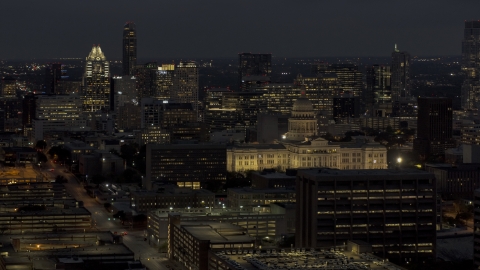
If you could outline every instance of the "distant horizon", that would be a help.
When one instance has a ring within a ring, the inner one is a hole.
[[[293,59],[312,59],[319,58],[319,60],[324,59],[351,59],[355,58],[364,59],[374,59],[391,58],[391,55],[383,56],[306,56],[300,57],[278,56],[272,54],[272,59],[276,58],[278,59],[282,58]],[[238,59],[238,56],[224,57],[164,57],[140,58],[136,61],[138,63],[162,60],[182,60],[186,61],[193,60],[205,60],[209,59],[216,60],[214,59],[225,60]],[[63,60],[79,60],[84,61],[86,57],[63,57],[59,58],[40,58],[18,59],[0,59],[0,61],[40,61]],[[455,58],[462,57],[460,53],[460,55],[411,55],[412,59],[439,58]],[[117,61],[121,63],[122,59],[109,59],[107,53],[106,55],[107,60],[108,62]]]

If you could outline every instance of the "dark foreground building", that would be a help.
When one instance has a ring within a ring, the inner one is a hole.
[[[155,181],[163,181],[176,183],[180,187],[190,187],[195,189],[199,189],[201,185],[211,181],[226,181],[226,146],[222,145],[198,144],[176,144],[170,145],[148,144],[146,150],[146,164],[147,168],[144,188],[151,189],[151,183]]]
[[[435,178],[433,174],[418,170],[355,170],[309,169],[298,171],[296,189],[297,206],[296,247],[315,248],[345,247],[348,240],[358,240],[366,242],[372,245],[372,252],[376,255],[395,262],[414,261],[423,261],[436,258],[436,229],[437,219]]]

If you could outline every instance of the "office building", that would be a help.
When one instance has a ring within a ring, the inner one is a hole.
[[[335,97],[333,100],[333,118],[336,123],[340,123],[344,122],[348,123],[351,118],[358,118],[360,115],[360,101],[359,97],[349,96],[345,96],[341,97]]]
[[[158,64],[155,62],[150,62],[143,65],[136,67],[135,74],[136,79],[137,99],[140,100],[143,98],[147,98],[154,97],[157,91],[157,76]]]
[[[44,92],[47,94],[58,94],[62,92],[61,88],[62,70],[62,65],[59,63],[53,63],[48,65],[45,69],[45,81]]]
[[[363,91],[364,87],[363,80],[363,76],[362,72],[358,70],[358,66],[353,64],[333,64],[320,63],[312,65],[312,74],[316,76],[328,74],[335,75],[338,79],[340,86],[341,90],[341,94],[345,94],[350,95],[361,98]]]
[[[20,132],[22,128],[22,117],[21,113],[22,109],[22,103],[20,99],[19,99],[14,95],[7,95],[7,97],[0,97],[0,110],[3,111],[3,115],[4,116],[0,115],[0,121],[3,121],[3,132]],[[8,90],[13,88],[7,87]]]
[[[190,62],[185,62],[181,61],[176,67],[174,71],[173,84],[173,90],[171,93],[171,97],[174,102],[183,103],[191,103],[194,109],[194,111],[198,113],[199,76],[198,67],[196,63],[192,61]]]
[[[434,174],[418,170],[347,170],[343,171],[327,169],[298,170],[296,191],[297,219],[295,243],[296,247],[328,248],[345,245],[350,240],[366,242],[372,246],[372,254],[394,262],[415,261],[422,261],[436,258],[436,228],[439,217],[437,217],[437,205],[436,184]]]
[[[382,260],[382,259],[371,254],[371,245],[360,241],[348,241],[342,248],[338,248],[334,251],[306,247],[300,248],[274,248],[266,247],[249,250],[211,250],[209,254],[208,270],[240,269],[293,269],[298,270],[321,269],[337,270],[350,269],[369,269],[373,270],[396,269],[404,269],[399,266],[391,262]]]
[[[130,207],[138,212],[145,213],[149,211],[161,208],[193,208],[210,208],[214,206],[215,198],[215,194],[212,192],[205,189],[201,189],[181,188],[177,186],[167,185],[168,186],[162,187],[155,191],[135,191],[130,194]]]
[[[444,155],[446,149],[455,147],[455,142],[452,137],[452,132],[453,128],[452,121],[452,98],[426,98],[418,98],[418,112],[417,137],[414,141],[414,150],[418,152],[425,160],[432,156]]]
[[[241,188],[229,188],[227,191],[227,206],[233,209],[240,211],[244,209],[247,211],[251,211],[255,207],[261,206],[268,205],[272,203],[295,203],[296,197],[295,189],[279,188],[263,189]]]
[[[247,230],[249,235],[258,239],[271,239],[272,241],[281,239],[282,235],[286,235],[288,231],[286,225],[284,213],[268,213],[256,211],[232,211],[231,209],[206,207],[191,208],[180,207],[158,208],[148,212],[148,227],[147,231],[151,239],[149,239],[151,245],[157,245],[161,241],[168,238],[168,215],[175,213],[182,221],[217,222],[228,223],[239,226]]]
[[[82,84],[83,91],[82,95],[83,101],[83,110],[89,112],[95,112],[99,110],[110,110],[110,70],[109,63],[106,58],[99,45],[94,45],[86,60],[85,71],[83,77],[83,86]]]
[[[169,182],[176,184],[180,187],[188,187],[196,189],[210,181],[226,181],[226,149],[224,145],[194,144],[162,145],[148,144],[146,148],[146,168],[147,168],[144,187],[151,190],[152,183],[156,181]]]
[[[293,169],[286,170],[286,173],[277,172],[274,170],[270,170],[266,169],[259,172],[252,172],[251,177],[251,187],[255,189],[263,189],[284,188],[288,188],[293,189],[295,186],[296,173],[297,171]]]
[[[129,76],[113,76],[112,80],[114,92],[114,111],[118,113],[120,107],[124,106],[127,103],[138,105],[139,102],[136,87],[136,77],[128,75]]]
[[[122,46],[123,54],[122,68],[123,72],[122,75],[126,76],[129,75],[134,75],[134,69],[136,65],[137,59],[137,44],[136,27],[135,23],[131,22],[127,22],[124,26],[123,33],[123,48]]]
[[[119,130],[137,130],[141,129],[141,124],[142,120],[141,115],[141,107],[138,105],[131,103],[125,103],[124,105],[120,107],[118,112],[117,115],[117,119],[116,123]]]
[[[82,115],[82,104],[84,104],[78,95],[73,94],[71,95],[41,95],[35,96],[36,100],[35,109],[35,118],[32,122],[32,135],[35,142],[44,139],[45,133],[53,131],[62,131],[85,130],[87,124],[86,120]]]
[[[411,86],[410,83],[410,54],[407,52],[398,50],[396,43],[395,48],[392,53],[391,72],[391,94],[392,102],[394,103],[402,99],[410,97]]]
[[[170,131],[168,131],[159,127],[155,126],[150,126],[152,127],[147,127],[143,129],[142,128],[142,132],[136,135],[140,137],[138,141],[139,145],[150,144],[169,144],[171,141],[171,136]]]
[[[4,244],[0,248],[0,252],[9,255],[0,257],[0,269],[59,269],[68,270],[91,269],[142,269],[141,267],[135,268],[128,268],[134,258],[135,253],[122,243],[121,236],[108,232],[98,232],[84,231],[83,229],[75,232],[56,232],[54,238],[51,233],[28,233],[13,235],[0,236],[0,240]]]
[[[480,189],[474,191],[474,220],[473,222],[474,226],[473,230],[474,232],[473,249],[473,253],[474,267],[476,268],[480,268]]]
[[[1,97],[9,98],[13,98],[16,97],[17,84],[17,80],[14,78],[10,76],[5,76],[7,77],[2,78],[1,85]]]
[[[107,150],[95,150],[87,154],[80,155],[78,163],[79,165],[79,172],[83,175],[93,175],[100,174],[105,176],[112,175],[120,175],[126,168],[126,164],[123,158],[111,153]]]
[[[164,129],[165,132],[171,133],[172,140],[188,140],[189,136],[198,137],[193,134],[200,136],[201,132],[207,132],[205,127],[196,122],[196,112],[194,111],[191,103],[170,103],[164,100],[160,100],[153,98],[143,98],[141,104],[141,125],[142,129],[152,128],[155,127]],[[199,141],[206,141],[206,139],[202,139]]]
[[[32,93],[28,93],[23,97],[22,104],[22,125],[25,130],[25,127],[33,125],[32,124],[32,122],[35,117],[36,107],[36,96]]]
[[[439,164],[425,164],[425,170],[434,174],[436,178],[437,192],[445,199],[449,200],[461,198],[464,199],[472,199],[474,191],[480,188],[480,163],[472,163],[458,164],[454,165],[450,164],[441,163]]]
[[[232,249],[236,250],[253,249],[255,244],[255,239],[247,234],[247,230],[239,226],[224,222],[191,222],[183,221],[174,214],[169,215],[168,240],[168,255],[169,259],[179,262],[188,269],[206,270],[210,269],[209,262],[209,250],[219,250]]]
[[[480,25],[480,21],[465,21],[464,36],[462,43],[462,68],[465,78],[462,88],[462,95],[461,104],[463,109],[468,110],[476,109],[480,108],[478,104],[480,100]]]
[[[154,97],[160,100],[168,100],[172,98],[173,85],[175,70],[175,65],[173,64],[161,64],[163,65],[159,66],[156,74],[157,86],[155,95],[152,97]]]
[[[392,104],[391,81],[391,66],[386,66],[374,65],[366,68],[366,89],[364,97],[364,102],[369,116],[378,116],[382,117],[390,115],[392,112]]]
[[[253,90],[258,93],[262,93],[264,98],[267,102],[267,110],[270,112],[275,112],[280,113],[283,115],[290,115],[294,103],[296,99],[300,96],[301,90],[299,87],[292,83],[270,83],[265,85],[259,86]]]
[[[321,74],[315,77],[303,77],[302,75],[298,75],[294,82],[297,88],[299,88],[306,96],[312,104],[314,109],[314,113],[323,121],[332,119],[333,115],[333,98],[341,94],[341,85],[337,76],[335,73],[324,73],[326,74]]]
[[[238,86],[241,91],[249,91],[253,88],[266,84],[271,81],[272,66],[271,62],[272,56],[271,54],[260,54],[244,53],[240,53],[239,55],[238,82]]]

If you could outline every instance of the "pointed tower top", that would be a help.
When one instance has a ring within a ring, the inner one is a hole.
[[[395,46],[395,52],[399,52],[397,45],[396,43]]]
[[[87,59],[87,60],[94,61],[100,61],[98,60],[106,61],[106,58],[100,47],[100,45],[96,45],[94,44],[91,51],[88,56]]]

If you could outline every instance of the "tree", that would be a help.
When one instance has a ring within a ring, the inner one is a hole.
[[[104,203],[104,207],[109,213],[111,211],[112,205],[111,203]]]
[[[142,181],[141,176],[138,172],[133,169],[129,168],[128,168],[122,172],[118,178],[118,183],[141,183]]]
[[[70,152],[67,150],[62,147],[64,146],[52,146],[48,152],[48,156],[49,155],[51,159],[57,160],[61,162],[63,162],[70,158]]]
[[[58,175],[57,175],[55,179],[55,183],[68,183],[68,181],[64,176]]]
[[[38,151],[39,149],[43,150],[47,147],[47,143],[43,140],[39,140],[39,142],[38,140],[35,146],[35,147]]]
[[[48,160],[46,155],[42,152],[37,152],[37,158],[39,162],[47,162]]]
[[[90,178],[90,182],[98,185],[106,181],[106,177],[102,176],[104,175],[97,174],[95,175],[94,175]]]

